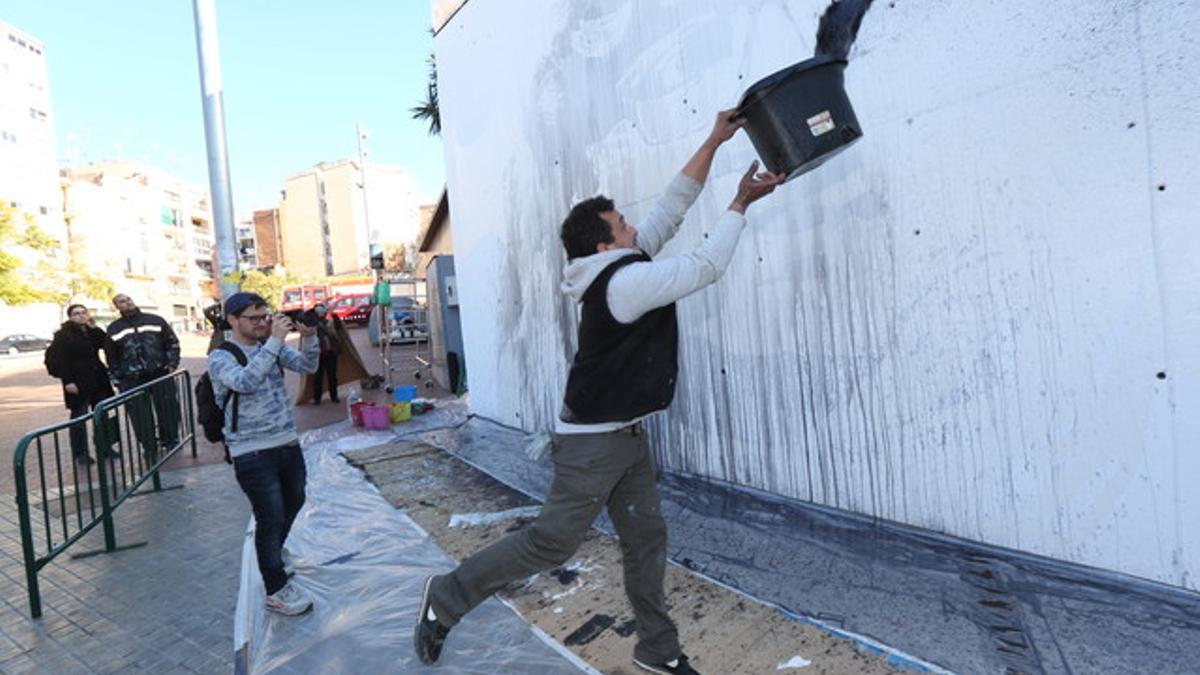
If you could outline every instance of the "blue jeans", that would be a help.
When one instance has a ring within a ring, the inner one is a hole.
[[[257,451],[234,457],[234,468],[238,483],[250,501],[256,522],[255,541],[258,564],[267,595],[274,594],[286,585],[287,579],[282,560],[282,548],[294,521],[305,501],[306,467],[299,444]]]

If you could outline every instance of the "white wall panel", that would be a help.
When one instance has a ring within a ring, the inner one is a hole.
[[[653,423],[653,436],[664,466],[990,543],[1121,571],[1194,589],[1200,588],[1200,500],[1190,488],[1200,477],[1200,228],[1200,47],[1200,5],[1186,2],[979,0],[967,12],[960,2],[878,2],[865,19],[846,82],[867,137],[849,151],[755,205],[728,274],[714,286],[680,302],[681,373],[675,405]],[[436,37],[439,80],[472,406],[480,414],[528,429],[548,428],[557,412],[574,341],[575,308],[557,292],[563,264],[557,228],[573,201],[605,192],[635,221],[703,138],[718,108],[732,106],[751,82],[810,54],[822,0],[719,2],[470,0]],[[741,135],[721,150],[708,185],[665,255],[695,247],[732,196],[736,178],[755,155]]]

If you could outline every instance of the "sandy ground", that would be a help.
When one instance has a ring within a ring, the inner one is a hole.
[[[728,675],[774,673],[869,674],[902,672],[887,662],[884,655],[860,650],[853,644],[706,580],[677,565],[669,565],[665,587],[685,651],[700,672]],[[402,441],[346,454],[351,463],[362,468],[390,502],[407,513],[451,556],[459,560],[513,531],[529,525],[538,504],[440,450],[419,441]],[[574,558],[566,566],[511,585],[500,593],[527,619],[600,671],[610,675],[633,675],[639,671],[630,660],[636,638],[632,612],[624,595],[619,545],[613,538],[593,529]],[[489,518],[479,516],[520,509],[507,517]],[[462,520],[490,521],[479,525],[460,525]]]

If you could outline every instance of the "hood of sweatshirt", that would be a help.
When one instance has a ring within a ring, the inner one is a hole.
[[[576,302],[580,302],[584,294],[598,275],[606,268],[614,262],[626,256],[641,254],[641,249],[622,248],[596,253],[592,255],[575,259],[569,262],[564,269],[564,279],[560,287],[563,293],[569,296]]]

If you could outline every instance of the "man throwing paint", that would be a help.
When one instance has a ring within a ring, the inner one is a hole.
[[[622,546],[626,592],[636,616],[638,639],[633,658],[641,669],[654,673],[695,674],[679,644],[677,630],[668,615],[663,587],[666,557],[666,525],[661,515],[655,463],[639,422],[649,414],[666,408],[673,398],[677,371],[678,334],[674,302],[716,281],[726,269],[744,226],[747,206],[773,191],[783,177],[757,171],[756,161],[742,177],[735,197],[712,231],[693,252],[655,260],[651,258],[677,231],[686,212],[701,191],[717,149],[743,125],[731,119],[733,111],[720,112],[712,132],[675,178],[639,228],[629,225],[610,199],[600,195],[574,205],[562,226],[561,236],[568,258],[562,290],[582,305],[577,352],[569,375],[553,448],[554,480],[536,523],[472,555],[451,573],[428,578],[422,595],[414,637],[416,651],[423,664],[436,662],[450,630],[465,614],[508,583],[565,563],[576,551],[601,508],[607,507]]]

